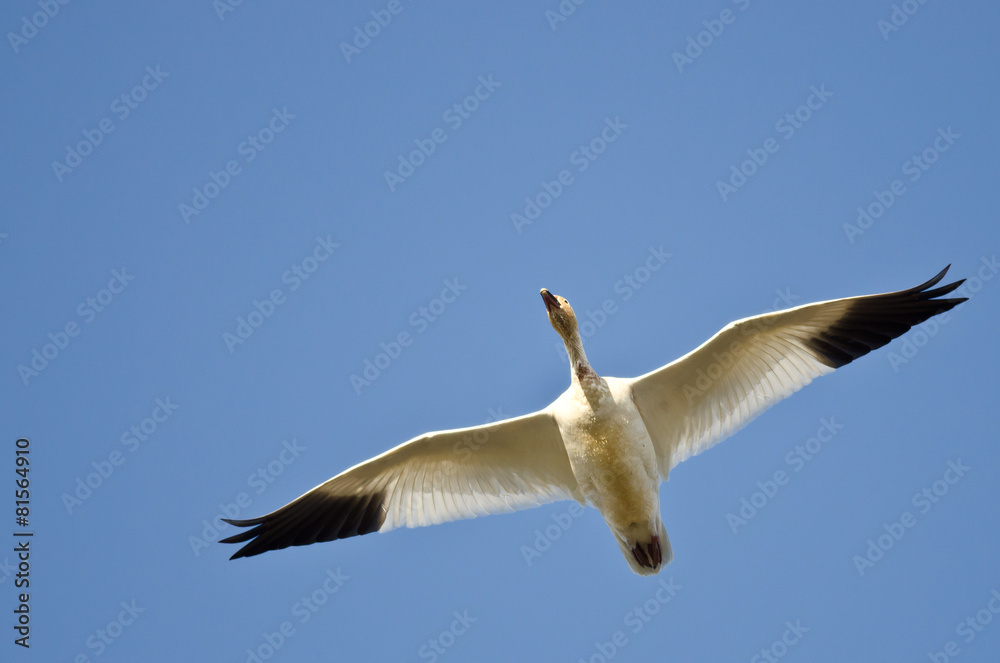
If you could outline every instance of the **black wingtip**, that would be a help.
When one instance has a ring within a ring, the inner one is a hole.
[[[950,263],[931,279],[915,287],[900,291],[857,298],[841,318],[807,341],[817,360],[833,368],[838,368],[847,364],[898,337],[916,325],[934,316],[950,310],[968,298],[936,299],[941,296],[952,292],[962,285],[965,279],[931,289],[941,281],[951,267]]]
[[[274,512],[257,518],[245,520],[221,519],[229,525],[250,528],[221,540],[221,544],[247,543],[231,556],[230,560],[258,555],[268,551],[367,534],[381,529],[386,517],[385,501],[387,497],[384,491],[354,495],[331,495],[320,490],[313,490]]]
[[[948,264],[939,272],[929,280],[919,285],[901,292],[908,292],[915,293],[924,292],[942,280],[949,270],[952,264]]]

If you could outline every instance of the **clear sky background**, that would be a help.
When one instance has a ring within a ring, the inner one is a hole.
[[[158,661],[274,661],[755,661],[763,648],[787,661],[997,659],[1000,647],[1000,495],[997,431],[998,78],[998,6],[988,2],[905,4],[895,16],[892,2],[585,2],[562,22],[558,2],[244,2],[224,12],[209,1],[102,6],[81,2],[49,6],[18,0],[0,9],[3,165],[0,270],[2,301],[0,535],[14,532],[15,439],[31,441],[31,650],[13,645],[13,545],[0,546],[3,660]],[[537,291],[543,286],[569,298],[583,319],[611,300],[614,312],[585,329],[587,352],[597,372],[625,377],[646,372],[688,351],[733,319],[793,304],[911,287],[950,263],[970,302],[784,401],[726,443],[677,467],[659,493],[676,560],[655,578],[633,576],[595,509],[576,517],[568,501],[522,512],[285,550],[233,562],[211,524],[229,511],[247,518],[271,511],[342,470],[425,431],[471,425],[541,409],[566,388],[570,377]],[[826,425],[836,432],[806,462],[794,454]],[[403,331],[412,342],[389,362],[377,354]],[[369,385],[351,384],[368,360],[386,367]],[[367,23],[392,20],[344,53]],[[435,302],[448,281],[461,291],[447,307]]]

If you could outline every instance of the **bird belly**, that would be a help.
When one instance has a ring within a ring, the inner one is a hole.
[[[629,396],[624,399],[615,397],[613,393],[603,400],[597,408],[591,408],[586,401],[576,403],[576,411],[569,421],[560,422],[573,471],[585,496],[602,514],[609,525],[621,535],[626,537],[631,531],[645,530],[659,521],[658,485],[659,479],[654,448],[640,416]]]

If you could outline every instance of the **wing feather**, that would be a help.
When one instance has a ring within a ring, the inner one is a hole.
[[[730,436],[775,403],[820,377],[882,346],[932,316],[949,310],[967,298],[940,298],[958,288],[965,279],[932,289],[948,272],[948,266],[933,278],[914,288],[895,292],[825,301],[739,320],[731,323],[697,349],[662,368],[632,380],[631,387],[636,404],[657,449],[661,476],[666,477],[673,466]]]
[[[414,527],[528,507],[562,499],[583,500],[555,420],[548,409],[531,414],[481,426],[425,434],[341,473],[268,515],[246,520],[226,520],[231,524],[248,529],[222,541],[226,543],[246,543],[231,558],[250,556],[272,550],[388,530],[401,526]],[[475,438],[475,446],[467,443]]]

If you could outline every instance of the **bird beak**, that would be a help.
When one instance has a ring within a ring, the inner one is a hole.
[[[560,308],[560,304],[556,297],[550,293],[547,289],[543,288],[539,291],[543,299],[547,312],[552,310],[552,308]]]

